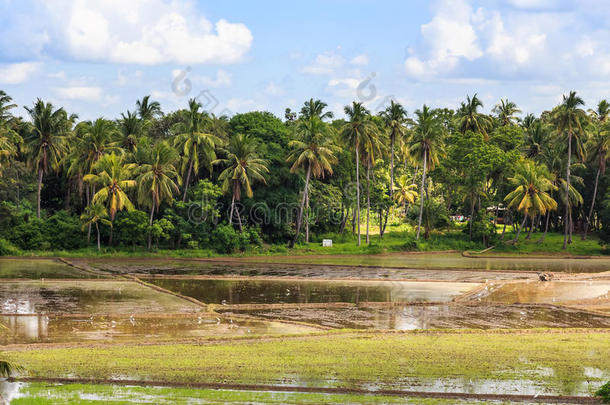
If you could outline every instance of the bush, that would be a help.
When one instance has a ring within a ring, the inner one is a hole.
[[[17,255],[21,252],[20,251],[8,241],[4,239],[0,239],[0,256],[12,256]]]
[[[597,396],[601,398],[603,403],[610,403],[610,381],[601,386],[600,389],[594,394]]]
[[[46,220],[44,224],[44,230],[45,238],[51,249],[60,249],[71,250],[81,248],[86,245],[86,241],[83,235],[79,218],[75,215],[71,215],[66,211],[62,210],[57,212]]]
[[[33,218],[29,222],[16,226],[8,236],[8,239],[16,246],[23,250],[35,250],[42,249],[49,244],[48,243],[44,235],[44,220]]]

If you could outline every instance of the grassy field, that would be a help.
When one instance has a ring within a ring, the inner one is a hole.
[[[207,404],[246,403],[287,404],[413,404],[421,405],[468,404],[477,404],[482,402],[470,400],[466,401],[428,398],[406,398],[377,395],[302,393],[267,392],[227,390],[155,387],[144,387],[88,384],[67,384],[63,385],[42,383],[30,383],[20,390],[20,397],[12,401],[11,405],[39,405],[52,403],[57,405],[80,404],[131,404],[135,402],[142,403],[169,404],[189,404],[202,402]]]
[[[102,248],[101,252],[91,248],[69,251],[24,251],[22,256],[87,258],[92,257],[110,257],[114,258],[129,257],[137,258],[156,257],[184,258],[195,257],[250,256],[295,255],[344,254],[375,254],[391,252],[426,251],[444,251],[448,250],[467,251],[479,251],[487,248],[479,241],[468,241],[468,237],[460,229],[440,232],[433,232],[428,239],[415,240],[415,233],[411,230],[405,230],[405,226],[389,227],[382,240],[378,235],[371,235],[371,244],[367,246],[364,234],[362,238],[362,245],[357,247],[357,238],[350,233],[330,236],[333,240],[333,247],[322,247],[319,241],[298,245],[291,250],[284,245],[268,245],[252,248],[244,252],[238,252],[228,255],[219,254],[209,249],[198,249],[194,250],[184,249],[175,250],[161,249],[150,251],[140,247],[135,250],[128,248]],[[538,243],[541,234],[535,232],[529,240],[525,239],[527,234],[523,232],[517,245],[498,242],[490,254],[524,255],[539,254],[562,255],[582,255],[587,256],[608,255],[609,251],[599,244],[599,240],[592,234],[586,241],[582,241],[579,235],[574,235],[573,242],[566,250],[562,250],[563,234],[549,232],[544,243]],[[509,241],[515,237],[513,233],[507,231],[504,240]]]
[[[124,377],[154,381],[185,383],[194,382],[211,382],[245,384],[303,384],[310,386],[358,387],[370,383],[383,387],[399,388],[398,384],[406,378],[418,381],[437,379],[479,380],[488,379],[501,381],[528,380],[551,392],[569,395],[588,381],[592,384],[587,390],[593,390],[605,382],[602,376],[591,375],[590,370],[610,370],[610,335],[601,331],[564,331],[557,333],[546,331],[495,333],[478,332],[410,333],[387,334],[379,333],[331,333],[301,338],[285,338],[266,340],[243,340],[191,345],[120,346],[76,348],[39,348],[23,351],[4,352],[3,356],[25,368],[30,376],[52,378],[66,376],[101,379]]]

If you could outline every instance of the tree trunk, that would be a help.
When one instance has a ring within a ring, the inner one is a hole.
[[[98,223],[96,222],[97,240],[97,247],[98,253],[101,249],[100,236],[100,232]]]
[[[582,236],[582,240],[586,240],[589,226],[593,212],[596,199],[599,178],[601,170],[601,166],[597,171],[594,189],[591,206],[586,220],[584,226],[584,231]]]
[[[37,198],[37,218],[40,219],[41,215],[41,191],[43,175],[43,170],[39,169],[38,177]]]
[[[369,234],[370,230],[370,168],[371,164],[370,159],[367,159],[367,215],[366,236],[366,241],[367,245],[370,244],[370,238]]]
[[[474,217],[474,210],[475,204],[473,199],[471,202],[471,209],[469,225],[469,241],[472,241],[472,228]]]
[[[359,145],[356,145],[356,178],[357,188],[356,192],[357,200],[357,224],[358,242],[358,246],[361,246],[361,242],[360,221],[360,195],[359,172]]]
[[[153,201],[151,209],[149,221],[148,240],[148,250],[152,249],[151,248],[152,238],[152,226],[154,213],[155,207],[155,203],[153,198]]]
[[[573,226],[574,228],[573,221],[572,207],[570,205],[569,216],[568,214],[569,219],[568,238],[568,244],[571,244],[572,242]]]
[[[184,194],[183,195],[182,202],[185,202],[188,190],[190,179],[191,173],[193,169],[193,161],[191,158],[189,165],[188,171],[187,172],[187,176],[185,184]]]
[[[568,233],[570,225],[569,216],[569,210],[570,212],[569,204],[570,173],[571,157],[572,135],[570,131],[568,134],[568,154],[566,174],[566,184],[565,195],[566,199],[565,204],[564,230],[564,238],[563,247],[564,251],[567,247],[568,239]]]
[[[235,193],[233,192],[232,200],[231,204],[231,208],[229,218],[229,224],[232,225],[234,211],[235,203]]]
[[[296,232],[293,240],[290,247],[294,247],[299,236],[302,222],[304,209],[308,191],[308,187],[310,176],[311,168],[309,164],[306,175],[306,179],[301,203],[299,213],[297,219],[297,223]]]
[[[531,238],[532,230],[533,230],[535,221],[533,217],[530,222],[530,225],[528,233],[525,239],[527,239],[526,240]]]
[[[90,206],[90,202],[91,198],[90,193],[90,187],[91,186],[87,185],[85,192],[87,204],[87,207]],[[88,226],[87,241],[88,245],[90,243],[91,233],[91,229],[92,227],[90,223]]]
[[[113,226],[112,227],[111,225],[110,230],[109,245],[111,248],[113,241]],[[112,226],[113,224],[113,223],[112,221]]]
[[[395,140],[395,136],[393,133],[391,136],[391,176],[390,193],[390,197],[393,198],[393,194],[394,190],[393,191],[394,185],[394,156]]]
[[[423,216],[424,196],[424,192],[426,175],[427,163],[427,149],[424,150],[423,170],[421,186],[420,197],[420,210],[418,222],[418,227],[417,232],[416,239],[419,239],[420,236],[421,226]]]
[[[536,242],[540,244],[544,242],[546,236],[548,231],[548,228],[550,220],[550,216],[551,216],[550,212],[547,212],[545,223],[545,228],[542,237]]]
[[[309,201],[309,190],[307,190],[306,202],[305,213],[305,239],[306,243],[309,243],[309,212],[310,214],[309,206],[310,208]]]
[[[518,241],[518,239],[522,230],[523,226],[524,226],[527,219],[528,218],[526,214],[520,226],[517,231],[515,238],[513,241],[513,244],[516,244]]]

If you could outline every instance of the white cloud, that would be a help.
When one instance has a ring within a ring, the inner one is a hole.
[[[22,62],[24,63],[4,64],[0,64],[0,84],[19,84],[24,82],[34,73],[39,70],[41,64],[33,62]]]
[[[265,88],[265,93],[266,93],[272,96],[277,96],[285,94],[283,88],[279,85],[272,81],[270,82],[269,82]]]
[[[367,54],[361,54],[351,59],[350,63],[353,65],[357,65],[361,66],[368,65],[369,61],[369,58]]]
[[[14,23],[0,29],[0,33],[22,44],[29,44],[35,36],[42,45],[31,51],[37,56],[58,56],[66,59],[149,65],[166,63],[197,64],[209,63],[226,64],[240,62],[251,47],[253,37],[247,26],[221,19],[214,23],[206,19],[189,0],[107,0],[96,2],[84,0],[58,0],[51,2],[32,0],[31,8],[40,10],[31,17],[40,19],[34,26],[39,27],[21,31],[19,24]]]
[[[58,96],[61,98],[72,100],[87,101],[101,101],[104,93],[100,87],[88,86],[74,86],[72,87],[62,87],[56,89]]]
[[[536,9],[547,8],[551,7],[556,4],[554,0],[509,0],[510,4],[518,8],[529,9]]]
[[[330,75],[345,64],[345,58],[339,53],[340,49],[335,51],[325,52],[316,56],[315,61],[313,64],[304,67],[302,70],[303,73],[315,75]]]
[[[193,82],[200,85],[213,88],[228,87],[230,86],[232,82],[230,74],[221,69],[216,72],[216,77],[214,78],[209,77],[205,76],[193,76]]]
[[[46,74],[50,78],[64,80],[66,79],[66,74],[64,70],[60,71]]]

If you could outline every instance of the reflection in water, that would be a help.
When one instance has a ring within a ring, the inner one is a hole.
[[[197,299],[206,303],[244,304],[261,303],[267,304],[288,303],[318,303],[341,302],[353,303],[364,302],[446,302],[480,285],[475,283],[427,282],[369,281],[365,282],[353,281],[327,281],[275,280],[221,280],[215,279],[209,280],[151,279],[150,282],[165,288]]]
[[[228,310],[223,313],[243,313],[267,319],[273,319],[305,322],[333,328],[379,329],[406,330],[440,328],[478,329],[517,328],[610,328],[610,317],[576,309],[547,306],[527,305],[449,305],[421,305],[386,308],[293,308],[246,310]]]
[[[597,299],[602,300],[607,299],[610,291],[610,282],[598,281],[553,281],[549,282],[522,282],[508,283],[498,286],[492,286],[477,297],[483,302],[506,303],[567,303],[582,300]]]
[[[251,320],[241,320],[211,316],[196,316],[138,317],[116,317],[94,316],[87,318],[59,317],[50,317],[43,315],[35,316],[0,316],[0,321],[6,328],[0,329],[0,344],[41,343],[50,343],[96,341],[118,341],[137,340],[143,342],[155,340],[223,336],[304,333],[318,330],[310,327],[274,322]]]

